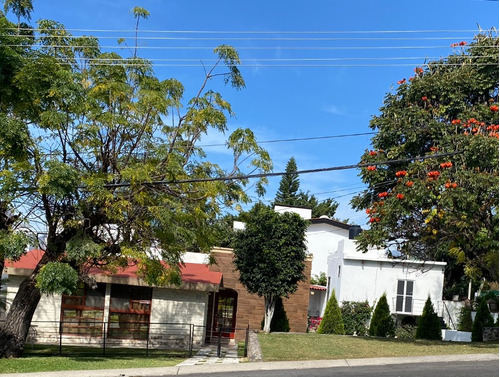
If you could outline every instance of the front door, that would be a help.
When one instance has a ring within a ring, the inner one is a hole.
[[[217,337],[219,334],[219,329],[221,332],[221,336],[227,338],[233,339],[236,326],[237,297],[238,295],[236,291],[229,289],[222,289],[215,294],[214,307],[214,315],[212,325],[212,336]]]

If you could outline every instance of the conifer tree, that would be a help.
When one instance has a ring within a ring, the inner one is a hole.
[[[473,324],[472,315],[472,310],[470,306],[466,304],[460,311],[460,312],[458,324],[458,330],[461,331],[471,332],[472,330]]]
[[[296,173],[297,169],[295,158],[292,156],[287,163],[285,170],[287,174],[283,175],[280,182],[278,192],[277,190],[275,201],[276,204],[291,205],[297,205],[298,192],[300,184],[298,174]]]
[[[485,298],[480,299],[475,318],[473,323],[471,339],[474,342],[478,341],[479,342],[483,341],[483,329],[486,327],[493,327],[494,323],[493,319],[489,311]]]
[[[369,333],[370,336],[387,337],[393,337],[395,333],[395,326],[390,311],[387,301],[386,294],[384,293],[379,300],[375,308],[373,316],[370,324]]]
[[[416,339],[440,340],[442,339],[440,322],[438,317],[435,311],[432,303],[429,296],[424,306],[423,312],[418,322],[418,325],[416,333]]]
[[[336,298],[335,291],[333,291],[331,296],[327,304],[323,318],[318,328],[317,333],[322,334],[338,334],[342,335],[345,333],[343,320],[341,311]]]

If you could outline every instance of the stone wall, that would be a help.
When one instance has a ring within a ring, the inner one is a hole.
[[[210,266],[210,270],[223,273],[223,287],[233,289],[238,292],[238,296],[236,318],[236,326],[237,330],[235,335],[236,341],[240,341],[244,339],[245,335],[245,329],[248,325],[251,330],[260,330],[265,311],[264,306],[264,299],[254,294],[250,294],[246,289],[239,281],[239,273],[235,269],[233,262],[233,254],[231,249],[223,248],[217,248],[212,251],[212,255],[217,263]],[[309,257],[305,262],[305,267],[304,274],[306,277],[306,282],[300,282],[297,291],[287,299],[283,300],[284,305],[289,321],[291,332],[306,332],[307,328],[307,318],[309,302],[309,282],[311,271],[311,260]]]

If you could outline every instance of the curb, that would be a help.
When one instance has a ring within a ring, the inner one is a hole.
[[[310,369],[386,365],[443,362],[458,362],[499,361],[499,354],[465,354],[463,355],[445,355],[410,357],[396,357],[365,359],[314,360],[300,361],[261,362],[255,363],[197,365],[193,366],[127,369],[75,371],[47,372],[4,374],[0,374],[0,377],[65,377],[69,375],[73,377],[130,377],[153,376],[183,375],[198,374],[208,374],[218,372],[237,372],[283,370],[302,369]]]

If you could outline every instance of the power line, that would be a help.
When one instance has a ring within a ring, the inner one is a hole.
[[[354,137],[359,136],[372,135],[377,133],[375,132],[367,132],[365,133],[355,133],[351,134],[333,135],[328,136],[308,137],[301,138],[283,139],[267,140],[263,141],[259,141],[258,144],[272,143],[289,142],[306,141],[317,140],[321,140],[337,138]],[[200,145],[200,147],[212,147],[225,146],[228,144],[222,143],[217,144],[210,144]]]
[[[138,30],[143,33],[168,33],[177,34],[181,33],[192,34],[391,34],[400,33],[404,34],[409,33],[447,33],[478,32],[481,30],[475,29],[433,29],[411,30],[348,30],[344,31],[336,30],[317,31],[311,30],[295,31],[275,30],[277,31],[267,30],[208,30],[159,30],[143,29],[145,30]],[[75,28],[21,28],[18,30],[29,31],[67,31],[90,32],[128,32],[135,33],[136,29],[97,29]],[[11,28],[4,28],[2,29],[17,31],[18,27],[13,27]],[[497,29],[485,29],[484,31],[497,32]]]
[[[425,156],[419,156],[395,160],[388,160],[371,163],[366,163],[358,164],[315,169],[302,170],[293,172],[287,172],[265,173],[231,176],[203,178],[196,178],[180,180],[174,180],[170,181],[166,180],[147,182],[142,183],[141,185],[148,186],[153,186],[173,184],[179,184],[196,183],[222,181],[247,180],[246,179],[271,177],[295,174],[299,175],[304,174],[344,170],[361,168],[373,165],[379,165],[394,164],[413,161],[416,160],[426,160],[432,158],[445,157],[463,153],[463,151],[457,151],[448,153],[436,154]],[[103,187],[108,188],[115,188],[130,187],[131,183],[111,183],[109,184],[104,184]],[[79,189],[85,189],[85,186],[80,186]]]

